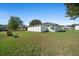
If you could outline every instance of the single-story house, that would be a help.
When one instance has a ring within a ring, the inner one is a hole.
[[[47,23],[49,22],[40,24],[36,25],[30,26],[27,27],[27,31],[38,32],[55,32],[60,31],[60,26],[58,24],[52,23]]]
[[[75,26],[69,25],[60,25],[62,31],[63,30],[75,30]]]
[[[1,24],[0,27],[0,31],[7,31],[7,25],[5,25]]]
[[[26,30],[26,25],[20,25],[18,30]]]

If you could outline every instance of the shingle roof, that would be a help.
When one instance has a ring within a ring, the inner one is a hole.
[[[57,25],[60,26],[58,24],[46,22],[46,23],[39,24],[31,26],[27,26],[30,27],[42,25],[46,25],[48,26],[51,25],[49,26],[53,25]]]

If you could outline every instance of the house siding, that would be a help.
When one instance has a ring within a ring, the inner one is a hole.
[[[52,32],[56,32],[60,30],[60,29],[59,25],[50,23],[45,23],[43,24],[31,26],[30,25],[27,29],[27,31],[40,32],[49,32],[47,31]]]
[[[75,30],[79,30],[79,26],[75,26]]]
[[[43,25],[41,27],[41,32],[45,32],[48,31],[47,26]]]
[[[34,26],[33,27],[29,27],[28,26],[27,31],[37,32],[41,32],[41,26]]]

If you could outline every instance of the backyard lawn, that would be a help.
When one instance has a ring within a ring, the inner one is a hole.
[[[18,38],[14,38],[6,35],[6,32],[0,32],[0,55],[3,56],[1,55],[6,56],[6,55],[9,56],[7,55],[14,56],[21,56],[19,55],[24,56],[31,56],[29,55],[34,56],[32,55],[37,56],[41,56],[39,55],[45,56],[49,56],[47,55],[52,56],[62,56],[64,55],[69,56],[74,55],[78,56],[77,55],[79,56],[79,31],[74,31],[60,32],[47,32],[43,33],[31,32],[23,31],[19,31],[15,33],[19,36]]]

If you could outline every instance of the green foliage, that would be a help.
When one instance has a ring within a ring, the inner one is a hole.
[[[30,22],[30,26],[34,25],[41,24],[41,21],[37,19],[35,19]]]
[[[22,22],[19,17],[11,16],[8,23],[8,29],[10,30],[14,30],[14,31],[18,29],[18,28],[22,23]]]
[[[66,9],[66,16],[69,17],[71,17],[69,18],[75,20],[78,16],[79,18],[79,3],[65,3]]]
[[[8,36],[13,36],[12,31],[10,30],[8,30],[7,33]]]

